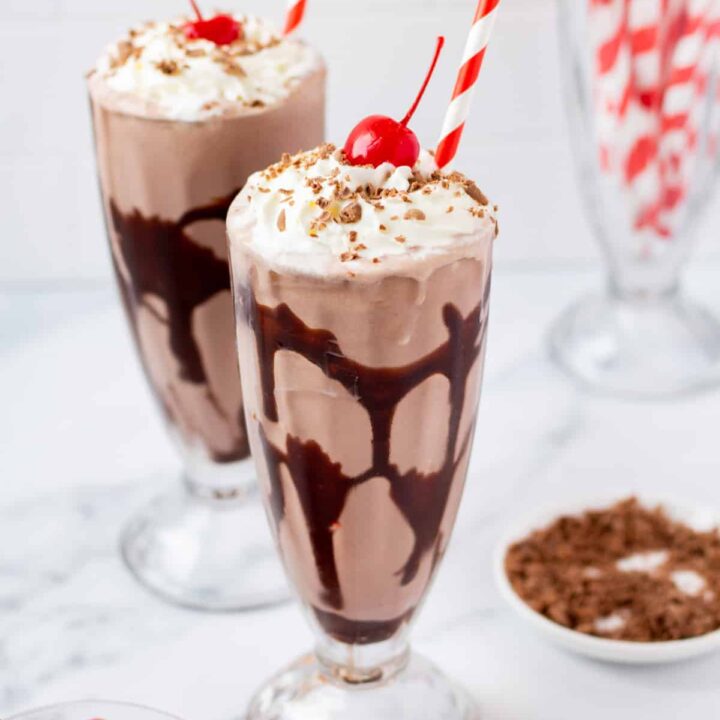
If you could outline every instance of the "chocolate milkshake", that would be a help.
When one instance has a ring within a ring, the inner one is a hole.
[[[232,310],[224,222],[229,204],[252,172],[276,160],[281,153],[315,146],[323,139],[325,69],[317,53],[299,41],[282,38],[266,22],[254,17],[237,16],[238,35],[234,42],[219,44],[207,39],[189,37],[189,19],[144,25],[111,47],[89,77],[98,162],[114,268],[133,333],[147,377],[186,458],[190,475],[203,473],[204,463],[232,463],[248,456],[233,338]]]
[[[342,151],[328,145],[284,160],[253,176],[231,206],[228,222],[238,326],[238,344],[250,439],[270,518],[287,572],[323,634],[342,644],[361,646],[382,643],[402,634],[422,599],[448,543],[462,493],[472,442],[485,350],[493,238],[498,234],[495,211],[478,187],[460,174],[439,172],[430,153],[422,152],[414,167],[351,165]]]
[[[203,608],[230,609],[261,605],[287,594],[281,573],[266,571],[275,562],[259,509],[240,503],[253,493],[254,480],[242,409],[242,396],[237,364],[225,227],[228,205],[251,173],[276,160],[283,152],[316,146],[324,137],[325,67],[318,53],[298,40],[281,36],[265,20],[245,15],[219,15],[211,19],[148,23],[131,31],[103,55],[88,79],[95,133],[98,168],[113,265],[125,309],[145,373],[183,457],[185,488],[136,517],[125,536],[122,547],[127,564],[147,586],[180,603]],[[223,500],[222,508],[208,503]]]

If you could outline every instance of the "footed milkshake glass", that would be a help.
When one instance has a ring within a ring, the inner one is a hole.
[[[260,505],[245,427],[235,345],[234,319],[224,222],[230,202],[251,172],[267,165],[287,149],[318,144],[324,137],[325,69],[319,58],[316,66],[287,97],[271,105],[247,107],[237,102],[220,115],[190,121],[162,118],[153,107],[125,107],[123,96],[109,89],[97,72],[88,77],[99,175],[114,270],[129,325],[145,374],[183,462],[182,483],[138,513],[126,528],[121,543],[125,563],[142,584],[173,603],[205,610],[237,610],[268,605],[288,598],[288,589]]]
[[[559,0],[559,24],[566,95],[582,194],[607,264],[607,288],[603,295],[579,301],[558,320],[549,334],[551,353],[560,366],[588,386],[619,395],[653,398],[696,390],[720,382],[720,323],[715,316],[683,297],[679,278],[691,252],[697,223],[710,197],[717,170],[720,138],[720,0]]]
[[[228,223],[240,361],[249,437],[268,515],[288,577],[297,592],[316,637],[315,652],[296,661],[267,683],[251,701],[247,720],[466,720],[476,716],[472,701],[427,660],[409,651],[409,629],[447,546],[463,490],[472,443],[484,360],[494,228],[464,243],[425,255],[408,253],[349,271],[339,262],[322,274],[262,258],[250,247],[257,225],[244,192],[231,207]]]

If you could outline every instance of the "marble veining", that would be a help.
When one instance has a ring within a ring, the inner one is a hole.
[[[298,610],[291,605],[249,614],[210,615],[169,607],[141,588],[128,575],[117,552],[118,533],[133,510],[173,480],[179,468],[139,371],[113,290],[101,286],[67,291],[0,292],[0,399],[0,479],[0,717],[32,706],[85,697],[106,697],[155,706],[190,720],[238,719],[250,694],[267,676],[310,647],[311,637]],[[486,378],[467,490],[453,542],[414,631],[415,645],[470,689],[480,702],[484,720],[599,720],[611,714],[615,719],[713,717],[720,703],[720,655],[668,668],[619,668],[578,659],[540,641],[504,607],[492,583],[490,553],[500,535],[517,515],[545,502],[574,494],[646,492],[684,494],[696,501],[720,505],[718,426],[720,392],[668,403],[627,403],[581,393],[549,365],[542,347],[543,332],[554,315],[596,279],[582,270],[513,271],[499,270],[494,281]],[[717,266],[693,269],[688,289],[720,312]]]
[[[145,595],[128,577],[117,552],[117,535],[131,510],[148,495],[146,486],[131,485],[111,488],[68,489],[0,508],[0,538],[4,547],[0,571],[0,707],[25,706],[39,687],[60,680],[65,676],[91,666],[110,666],[133,655],[139,636],[146,642],[171,638],[182,626],[177,613],[147,602]]]

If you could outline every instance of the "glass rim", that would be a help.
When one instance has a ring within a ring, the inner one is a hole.
[[[154,714],[159,718],[165,718],[165,720],[181,720],[178,716],[144,705],[127,701],[110,700],[98,698],[86,698],[86,699],[66,701],[44,705],[8,716],[3,720],[25,720],[39,713],[88,704],[101,704],[113,706],[120,708],[131,709],[149,712]]]

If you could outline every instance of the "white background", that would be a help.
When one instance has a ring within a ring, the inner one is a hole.
[[[177,477],[178,464],[139,371],[112,282],[98,202],[83,76],[102,47],[136,21],[176,14],[183,0],[0,0],[0,505],[0,717],[40,704],[91,696],[114,697],[159,707],[190,720],[238,720],[253,689],[309,645],[309,633],[295,606],[244,615],[204,615],[169,607],[141,589],[122,567],[116,548],[118,533],[135,507]],[[415,646],[464,684],[481,704],[482,720],[711,720],[720,709],[720,654],[670,667],[632,669],[581,660],[540,642],[498,599],[490,575],[490,551],[506,525],[531,507],[576,494],[682,494],[690,501],[720,506],[719,393],[659,404],[623,402],[582,393],[549,366],[542,346],[548,324],[579,294],[602,281],[597,252],[579,206],[560,95],[554,7],[551,0],[504,0],[459,162],[502,207],[487,367],[475,451],[455,539],[414,633]],[[414,125],[425,145],[436,141],[474,2],[468,0],[312,0],[304,34],[325,53],[330,65],[330,138],[341,142],[354,122],[372,111],[401,116],[417,90],[439,31],[448,36],[447,52]],[[686,284],[693,295],[720,314],[720,206],[715,195]],[[238,7],[282,18],[281,0],[236,0]]]
[[[175,15],[185,7],[184,0],[1,0],[0,13],[0,208],[4,225],[0,245],[0,281],[97,279],[110,277],[97,193],[83,75],[102,48],[135,21]],[[597,260],[596,250],[579,206],[561,98],[554,4],[551,0],[505,0],[481,77],[471,120],[466,130],[458,166],[474,177],[501,209],[502,238],[496,250],[499,267],[506,263],[549,265]],[[358,119],[375,112],[402,116],[414,95],[429,61],[436,34],[445,33],[448,41],[441,65],[413,125],[424,145],[436,143],[474,5],[473,0],[311,0],[303,34],[326,55],[330,68],[329,138],[340,143]],[[701,230],[701,258],[720,257],[720,212],[717,203]],[[236,7],[282,19],[284,3],[278,0],[241,0]]]

